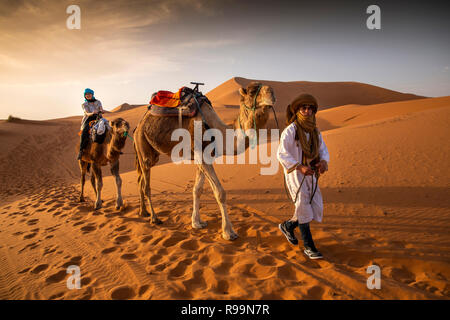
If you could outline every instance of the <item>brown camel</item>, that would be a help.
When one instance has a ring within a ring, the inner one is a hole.
[[[121,152],[125,145],[129,129],[129,123],[120,117],[110,122],[111,129],[107,130],[105,139],[102,144],[96,143],[90,140],[79,162],[79,166],[81,171],[81,187],[80,202],[85,202],[84,193],[85,175],[89,170],[92,164],[93,174],[91,174],[91,183],[96,195],[95,211],[96,210],[102,207],[101,192],[103,184],[102,179],[102,172],[101,167],[110,163],[110,169],[112,174],[115,178],[117,195],[116,204],[116,210],[123,206],[123,201],[121,191],[122,180],[119,174],[119,159]],[[79,151],[79,143],[77,147]]]
[[[161,152],[170,156],[174,146],[180,142],[171,140],[171,135],[174,130],[179,128],[178,117],[156,117],[147,112],[137,127],[134,134],[134,145],[136,153],[136,167],[138,174],[138,180],[140,196],[140,216],[149,216],[145,202],[146,197],[151,211],[151,222],[159,224],[161,221],[154,211],[151,200],[150,175],[151,167],[157,163]],[[231,126],[226,124],[220,119],[207,99],[200,100],[200,108],[209,127],[220,131],[225,139],[227,129],[241,129],[245,130],[254,128],[255,122],[257,129],[264,128],[269,117],[270,109],[275,104],[275,98],[272,88],[257,82],[252,82],[245,88],[240,88],[240,113],[233,122]],[[197,167],[195,182],[193,189],[193,203],[192,228],[204,228],[208,224],[201,220],[199,213],[199,200],[202,192],[205,176],[209,181],[222,215],[222,237],[227,240],[235,240],[237,236],[229,219],[226,206],[226,194],[216,174],[212,164],[208,164],[203,161]],[[202,121],[202,116],[199,111],[195,117],[183,118],[181,127],[188,130],[191,134],[191,146],[194,139],[193,135],[194,121]],[[245,139],[234,139],[234,155],[238,154],[237,149],[247,149],[249,145],[249,140],[247,136]],[[237,148],[236,140],[245,142],[245,148]],[[231,155],[226,153],[225,143],[223,143],[222,155]],[[243,131],[237,130],[237,137],[241,135]],[[194,159],[192,151],[190,160]],[[207,144],[203,143],[203,150]],[[202,125],[202,130],[206,129]]]

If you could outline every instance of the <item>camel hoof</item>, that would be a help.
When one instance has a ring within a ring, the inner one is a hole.
[[[148,217],[151,215],[149,213],[145,211],[140,211],[138,215],[141,217]]]
[[[95,206],[95,210],[101,209],[102,207],[102,202],[101,200],[99,204],[98,202]]]
[[[151,221],[152,224],[156,224],[159,225],[163,223],[159,218],[152,218]]]
[[[230,241],[236,240],[238,237],[238,236],[235,232],[231,232],[229,233],[223,232],[222,235],[223,239]]]
[[[85,201],[84,197],[80,197],[79,201],[80,203],[85,202]]]
[[[193,221],[192,226],[195,229],[201,229],[207,227],[207,222],[201,221],[200,222],[196,222],[194,223]]]

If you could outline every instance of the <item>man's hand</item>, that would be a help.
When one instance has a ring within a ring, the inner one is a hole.
[[[316,166],[318,169],[320,174],[322,174],[327,171],[328,171],[328,166],[326,161],[325,160],[321,160],[320,162],[316,164]]]
[[[313,175],[314,173],[314,172],[311,168],[307,166],[306,166],[301,165],[297,166],[296,170],[300,171],[303,175]]]

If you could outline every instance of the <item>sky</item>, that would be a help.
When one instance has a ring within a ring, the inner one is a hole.
[[[0,0],[0,120],[11,115],[26,119],[51,119],[82,114],[83,91],[87,87],[92,88],[106,110],[110,110],[123,103],[147,104],[153,92],[160,90],[174,91],[192,81],[205,82],[202,92],[206,93],[234,76],[279,81],[359,81],[399,91],[432,97],[450,95],[450,46],[448,8],[440,1],[356,1],[178,0],[153,1],[137,0]],[[365,24],[369,16],[365,9],[372,4],[379,5],[381,12],[381,30],[369,30]],[[65,13],[68,5],[78,5],[80,9],[80,29],[68,29],[66,23],[71,14]]]

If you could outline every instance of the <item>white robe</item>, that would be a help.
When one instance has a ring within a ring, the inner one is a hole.
[[[298,170],[292,169],[302,162],[302,149],[299,141],[295,141],[296,129],[296,124],[293,122],[283,130],[277,152],[277,158],[284,170],[285,179],[292,201],[294,201],[304,175]],[[305,177],[302,187],[298,194],[295,206],[294,218],[297,218],[298,222],[302,224],[315,220],[321,223],[323,215],[323,201],[319,185],[311,203],[309,203],[313,192],[312,185],[313,178],[315,187],[317,180],[313,174]],[[320,159],[329,162],[329,155],[328,150],[320,132],[319,133],[319,153]],[[312,159],[306,158],[308,165]],[[308,140],[309,138],[309,133],[305,133]]]

